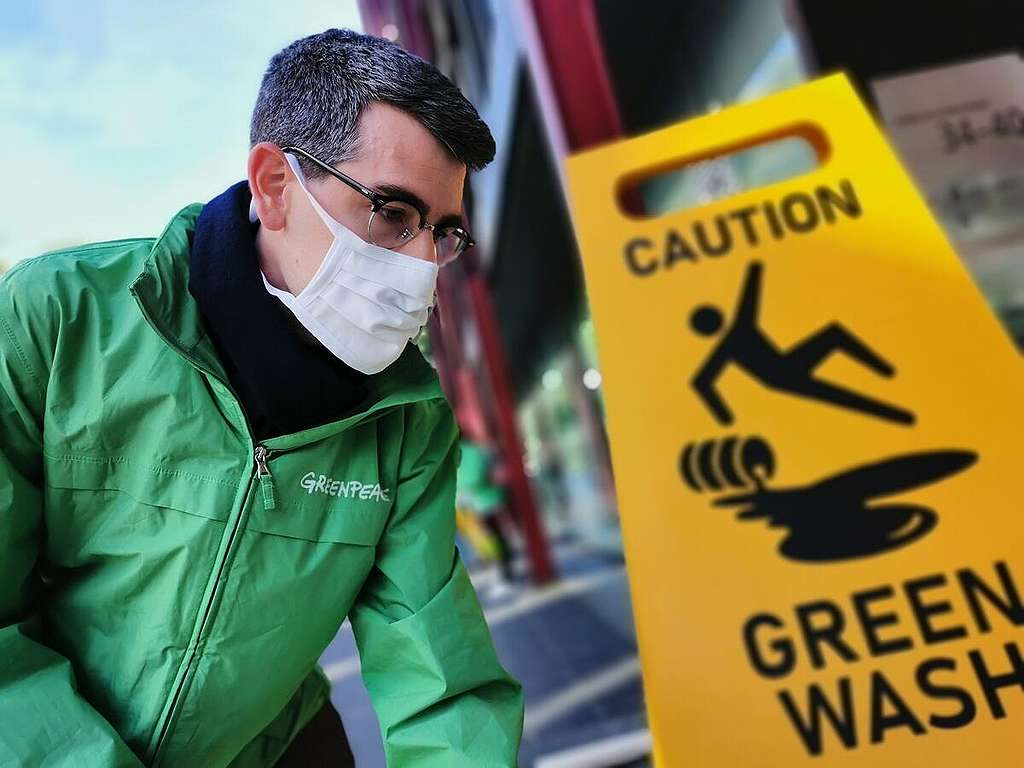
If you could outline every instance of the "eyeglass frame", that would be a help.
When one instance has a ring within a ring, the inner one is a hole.
[[[388,203],[399,202],[410,206],[416,210],[421,219],[416,233],[405,242],[410,242],[424,230],[428,230],[434,235],[437,226],[426,221],[426,216],[420,205],[401,197],[384,195],[369,188],[298,146],[288,145],[279,148],[284,153],[297,153],[331,175],[344,183],[370,200],[372,208],[370,217],[367,223],[367,235],[372,241],[371,228],[373,217]],[[462,227],[450,225],[444,229],[460,233],[463,245],[452,258],[452,262],[476,244],[468,231]],[[439,239],[434,236],[435,243]]]

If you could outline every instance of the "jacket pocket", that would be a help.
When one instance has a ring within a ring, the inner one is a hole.
[[[361,508],[350,500],[328,499],[318,499],[295,501],[293,497],[278,498],[274,509],[265,509],[257,496],[248,526],[249,530],[277,536],[282,536],[316,542],[345,543],[372,546],[377,543],[387,521],[388,509],[377,506]]]
[[[172,509],[212,520],[224,521],[228,519],[238,491],[238,478],[222,478],[181,467],[171,468],[156,466],[122,457],[98,457],[83,455],[46,455],[45,460],[45,483],[49,498],[59,497],[61,491],[117,491],[144,505]]]

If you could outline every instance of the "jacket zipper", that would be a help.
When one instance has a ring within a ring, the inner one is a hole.
[[[262,497],[264,509],[268,511],[274,509],[276,505],[274,491],[273,478],[267,463],[271,451],[261,444],[256,446],[254,456]]]
[[[254,474],[250,476],[242,507],[230,532],[225,554],[218,568],[213,591],[204,609],[196,639],[188,658],[184,674],[172,694],[171,703],[153,754],[153,766],[159,765],[162,749],[177,715],[183,690],[192,672],[192,668],[197,659],[199,648],[213,618],[213,608],[220,595],[224,575],[235,554],[235,542],[242,525],[248,500],[254,479],[259,482],[263,499],[264,509],[269,510],[275,508],[273,481],[267,461],[272,452],[261,444],[257,444],[254,451]]]
[[[212,608],[219,594],[220,583],[227,565],[232,559],[236,536],[245,515],[254,475],[250,474],[242,505],[231,531],[223,559],[216,567],[217,573],[212,593],[204,608],[196,640],[185,667],[185,672],[172,694],[167,716],[160,727],[160,733],[152,752],[151,765],[155,766],[159,763],[161,752],[179,707],[181,694],[194,662],[211,616]],[[241,406],[241,402],[229,383],[170,339],[156,324],[150,316],[133,283],[129,288],[144,319],[158,337],[196,369],[221,382],[230,392],[246,426],[251,444],[255,445],[254,453],[255,475],[261,478],[262,487],[261,464],[266,476],[270,492],[270,501],[273,502],[273,489],[269,468],[266,463],[270,451],[256,442],[250,423]],[[266,495],[263,504],[267,506]]]
[[[246,516],[245,512],[254,480],[259,484],[264,510],[269,511],[276,508],[274,479],[267,461],[272,455],[286,451],[291,449],[269,449],[258,442],[253,450],[254,472],[250,475],[242,506],[231,530],[223,559],[219,564],[213,592],[206,604],[194,645],[186,663],[185,671],[171,696],[171,703],[166,717],[160,729],[160,735],[153,750],[151,764],[155,768],[160,764],[161,753],[181,705],[181,694],[193,671],[200,645],[213,619],[213,607],[219,597],[222,585],[222,579],[235,554],[235,540]],[[194,362],[193,365],[201,370],[206,370]],[[248,432],[252,440],[252,430]]]

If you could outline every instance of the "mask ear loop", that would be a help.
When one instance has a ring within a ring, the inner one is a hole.
[[[287,162],[297,180],[313,206],[329,229],[333,230],[328,222],[330,216],[322,208],[309,191],[306,185],[305,176],[297,159],[290,153],[284,153]],[[251,224],[257,223],[259,221],[254,198],[250,203],[248,217]]]
[[[428,325],[432,317],[436,316],[439,324],[441,321],[441,313],[437,298],[437,291],[435,287],[431,304],[427,310],[427,319],[410,341],[422,350],[422,343],[425,337],[429,343],[429,334]],[[435,366],[431,355],[428,359],[432,366]]]
[[[330,216],[311,193],[307,186],[305,177],[298,159],[290,153],[284,153],[286,161],[296,177],[297,181],[309,200],[314,209],[332,235],[338,236],[337,230],[341,225]]]
[[[421,326],[416,338],[426,330],[427,325],[434,316],[436,315],[438,322],[440,323],[442,319],[442,315],[438,300],[438,292],[435,284],[435,286],[431,302],[427,309],[427,317],[423,325]]]

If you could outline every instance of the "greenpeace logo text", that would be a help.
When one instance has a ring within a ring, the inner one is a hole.
[[[391,489],[383,488],[378,484],[366,484],[356,481],[346,481],[336,480],[321,474],[309,472],[301,480],[301,486],[308,494],[319,493],[339,497],[366,500],[378,500],[390,503],[389,493]]]

